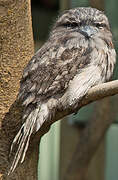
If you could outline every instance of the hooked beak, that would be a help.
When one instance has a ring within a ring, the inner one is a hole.
[[[97,33],[97,29],[95,27],[87,25],[84,26],[81,26],[79,32],[80,30],[81,35],[82,34],[87,38],[93,37],[91,36]]]

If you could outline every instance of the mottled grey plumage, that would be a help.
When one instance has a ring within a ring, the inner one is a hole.
[[[112,41],[112,36],[109,25],[108,20],[104,13],[96,9],[90,8],[76,8],[69,10],[65,11],[57,20],[51,32],[48,40],[43,46],[33,57],[25,69],[22,77],[20,89],[18,98],[22,101],[25,108],[23,119],[24,119],[24,123],[15,138],[12,144],[11,151],[13,146],[16,142],[20,145],[19,146],[12,164],[11,168],[9,172],[13,172],[19,161],[23,162],[25,155],[26,151],[28,147],[31,134],[37,132],[40,128],[45,121],[49,121],[55,109],[61,104],[61,108],[72,107],[76,105],[92,86],[108,81],[111,77],[116,59],[116,55]]]

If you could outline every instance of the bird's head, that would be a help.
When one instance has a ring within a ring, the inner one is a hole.
[[[60,16],[59,17],[55,24],[53,29],[53,33],[56,32],[58,37],[58,35],[62,37],[66,36],[67,37],[76,37],[77,39],[83,37],[87,40],[98,37],[104,38],[108,36],[110,36],[110,38],[112,38],[111,31],[110,33],[110,28],[108,20],[105,14],[102,12],[94,8],[88,7],[82,7],[80,8],[76,8],[64,11],[64,13]]]

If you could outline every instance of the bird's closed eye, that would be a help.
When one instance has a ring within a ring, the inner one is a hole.
[[[64,23],[63,26],[65,27],[69,27],[74,28],[79,26],[81,25],[75,22],[71,23],[67,22],[68,23]]]
[[[102,23],[94,23],[94,25],[98,28],[102,29],[102,28],[106,27],[106,24]]]

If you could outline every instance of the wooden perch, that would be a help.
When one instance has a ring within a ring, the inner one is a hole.
[[[53,117],[52,123],[53,123],[58,120],[63,118],[63,117],[71,114],[78,110],[82,107],[92,102],[102,99],[106,97],[111,96],[118,94],[118,80],[115,80],[113,81],[101,84],[91,88],[81,102],[76,108],[76,109],[69,108],[62,112],[58,112],[56,113],[54,119]]]

